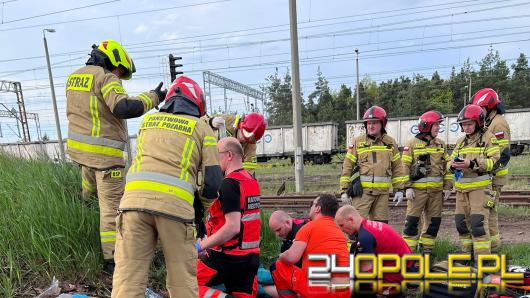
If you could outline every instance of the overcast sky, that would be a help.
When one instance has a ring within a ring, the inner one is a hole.
[[[288,0],[196,0],[188,1],[106,0],[52,1],[20,0],[0,0],[1,17],[0,32],[0,80],[21,81],[27,112],[38,113],[43,134],[56,138],[50,91],[43,44],[43,28],[55,28],[57,33],[47,33],[48,43],[63,135],[67,136],[64,83],[67,75],[84,65],[93,44],[111,38],[122,43],[134,60],[137,70],[132,79],[123,83],[130,96],[152,89],[161,81],[168,83],[167,55],[171,53],[183,57],[184,72],[202,85],[202,72],[208,70],[256,88],[265,83],[265,77],[274,73],[276,67],[283,76],[290,65]],[[378,1],[314,0],[297,0],[301,81],[304,96],[312,92],[318,66],[328,79],[333,90],[343,84],[355,86],[355,48],[360,50],[360,77],[368,76],[377,82],[415,73],[430,76],[436,69],[445,79],[453,66],[458,67],[469,57],[472,62],[480,61],[492,46],[511,65],[521,52],[528,54],[530,42],[530,1],[502,0],[425,1],[382,0]],[[15,119],[0,118],[1,132],[0,142],[15,142],[19,139]],[[249,108],[245,102],[246,96],[227,91],[229,111],[243,113]],[[223,89],[212,87],[213,106],[224,108]],[[0,102],[11,108],[17,105],[13,94],[0,93]],[[136,134],[139,120],[129,122],[129,134]],[[34,121],[30,121],[30,129],[33,141],[37,138]]]

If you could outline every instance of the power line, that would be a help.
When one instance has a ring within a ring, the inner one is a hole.
[[[139,48],[145,47],[140,45],[150,44],[154,43],[154,46],[161,46],[160,43],[174,40],[178,40],[194,38],[211,36],[235,33],[239,34],[244,31],[249,31],[274,28],[277,27],[288,26],[288,24],[277,25],[260,27],[238,30],[190,36],[186,36],[173,39],[168,39],[145,42],[128,44],[123,44],[129,48],[138,48],[135,46],[140,46]],[[410,8],[406,9],[401,9],[369,13],[365,14],[346,16],[316,20],[312,21],[312,23],[337,19],[349,18],[359,16],[375,14],[379,14],[387,12],[400,11],[405,10],[416,9],[418,8]],[[408,11],[407,13],[389,16],[380,16],[375,18],[384,18],[400,16],[428,12],[428,11],[412,12]],[[469,0],[467,1],[453,2],[449,3],[424,6],[420,8],[427,7],[439,6],[458,3],[474,2],[479,0]],[[52,55],[55,56],[84,53],[86,51],[81,51],[66,52]],[[500,2],[504,3],[507,1],[501,0],[498,0],[485,3],[479,3],[474,5],[482,5]],[[257,34],[274,33],[289,30],[278,30],[254,33]],[[331,23],[329,24],[317,25],[320,26],[329,26],[343,23]],[[43,57],[44,56],[35,56],[31,57],[26,57],[27,59],[31,59]],[[372,19],[354,20],[353,22],[372,20]],[[462,7],[464,6],[456,6],[444,9],[444,10],[449,9]],[[18,59],[24,59],[22,58],[16,58],[12,59],[7,59],[0,62]],[[187,43],[192,41],[180,42],[175,44]],[[137,12],[135,13],[153,12],[152,11]],[[299,22],[299,24],[309,23],[307,22]],[[489,8],[492,9],[499,9],[499,7]],[[313,28],[317,26],[306,27],[309,28]],[[198,42],[209,40],[198,40]],[[49,26],[54,24],[45,24]],[[210,39],[210,40],[219,39],[219,38]],[[434,10],[439,12],[440,9]],[[131,52],[139,52],[137,51],[128,51]],[[165,8],[169,10],[173,8]],[[514,5],[520,5],[519,3]],[[299,29],[305,29],[304,27]],[[4,31],[1,28],[0,31]],[[238,36],[244,36],[243,34]],[[308,38],[307,36],[302,38]]]
[[[120,0],[112,0],[104,2],[98,3],[97,3],[79,7],[67,9],[59,11],[51,12],[43,14],[28,17],[7,21],[5,21],[1,24],[5,24],[17,22],[32,19],[42,17],[66,12],[78,10],[106,4],[119,1]]]
[[[158,9],[147,10],[134,12],[119,14],[110,15],[104,16],[94,17],[79,19],[67,21],[55,22],[44,24],[24,26],[20,27],[0,29],[0,32],[17,30],[21,29],[25,29],[39,27],[43,27],[53,25],[72,23],[79,22],[95,20],[104,19],[108,19],[118,17],[128,16],[132,15],[162,11],[174,9],[192,7],[204,5],[215,4],[229,1],[231,0],[220,0],[216,1],[185,5],[177,6]]]

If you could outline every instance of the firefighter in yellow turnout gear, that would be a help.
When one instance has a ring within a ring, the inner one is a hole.
[[[394,200],[399,204],[403,198],[403,187],[408,177],[403,174],[400,155],[396,141],[386,134],[385,128],[387,119],[385,110],[377,106],[373,106],[366,111],[363,117],[366,133],[357,137],[353,138],[344,160],[340,183],[343,201],[352,201],[352,205],[357,209],[362,216],[370,219],[387,223],[389,215],[388,204],[389,190],[392,185],[395,193]]]
[[[418,250],[424,253],[430,253],[433,249],[441,221],[443,198],[448,198],[451,192],[453,176],[447,172],[447,164],[449,160],[445,144],[437,136],[444,115],[436,111],[428,111],[421,116],[418,123],[418,133],[414,139],[409,140],[403,150],[402,158],[404,174],[409,176],[406,186],[407,209],[405,227],[403,231],[403,238],[412,250]],[[423,215],[423,228],[420,236],[418,225]]]
[[[125,119],[138,117],[158,105],[159,101],[164,99],[166,91],[161,89],[162,83],[154,90],[142,93],[136,97],[130,97],[122,86],[121,79],[130,79],[135,70],[133,62],[121,45],[114,40],[105,40],[98,47],[94,46],[91,56],[84,66],[68,76],[66,87],[68,128],[67,152],[70,158],[82,167],[83,196],[97,193],[100,210],[100,233],[103,256],[106,261],[105,268],[110,273],[113,267],[113,255],[116,233],[115,224],[116,210],[123,193],[125,175],[124,170],[125,163],[124,156],[124,151],[127,139],[127,132]]]
[[[203,119],[208,122],[220,138],[225,136],[234,137],[239,140],[243,148],[243,168],[253,174],[257,166],[256,147],[256,142],[261,139],[266,129],[267,124],[262,114],[254,112],[242,116],[238,115],[223,114],[215,117],[204,116]]]
[[[494,135],[492,142],[497,142],[501,152],[501,156],[495,167],[492,185],[495,198],[495,206],[490,210],[489,225],[492,252],[496,252],[501,244],[498,223],[498,219],[497,208],[502,187],[506,184],[507,180],[506,176],[508,173],[508,164],[511,155],[510,150],[510,128],[504,117],[504,107],[497,94],[493,89],[485,88],[478,91],[472,98],[473,104],[481,106],[486,113],[486,127],[488,132]]]
[[[194,195],[198,184],[203,185],[201,199],[204,206],[209,207],[218,195],[218,190],[223,178],[219,164],[216,139],[212,130],[200,117],[204,115],[204,97],[199,85],[189,78],[182,76],[176,79],[170,88],[165,103],[158,113],[145,116],[140,128],[137,147],[137,154],[128,172],[124,195],[120,204],[117,222],[116,265],[113,281],[112,297],[144,297],[148,274],[157,242],[160,241],[164,254],[167,273],[166,286],[171,297],[198,297],[196,273],[196,261],[197,257],[194,218]],[[204,169],[202,183],[197,183],[199,169]]]
[[[494,195],[491,188],[494,166],[500,158],[499,147],[494,143],[495,137],[484,129],[485,113],[478,105],[467,105],[460,112],[457,119],[466,135],[458,140],[452,154],[449,169],[455,176],[456,201],[455,222],[461,243],[463,252],[469,253],[473,251],[475,259],[481,254],[488,254],[492,251],[488,226],[488,221],[491,208],[494,207]]]

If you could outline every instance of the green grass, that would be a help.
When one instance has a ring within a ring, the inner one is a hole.
[[[530,155],[521,155],[517,156],[512,156],[509,163],[509,168],[510,174],[514,174],[518,175],[519,174],[530,175]]]
[[[498,215],[503,217],[510,218],[530,218],[530,208],[526,207],[513,207],[502,203],[497,206],[497,211]]]
[[[98,272],[100,265],[100,258],[98,238],[98,216],[96,208],[82,203],[80,196],[81,189],[79,171],[76,167],[69,165],[54,165],[50,162],[41,160],[24,160],[0,155],[0,167],[2,171],[0,178],[0,247],[0,297],[27,296],[35,296],[35,292],[30,291],[33,286],[42,287],[50,283],[54,275],[59,279],[74,282],[93,279]]]

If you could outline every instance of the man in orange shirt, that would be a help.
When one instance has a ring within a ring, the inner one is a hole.
[[[322,194],[313,201],[309,214],[311,221],[302,227],[298,232],[291,247],[280,255],[278,260],[271,265],[271,273],[280,297],[312,297],[349,297],[350,293],[348,289],[333,290],[322,286],[308,286],[307,272],[309,267],[324,266],[324,261],[312,261],[308,260],[308,255],[313,254],[325,254],[329,255],[334,254],[337,256],[337,265],[346,267],[349,263],[349,255],[346,238],[334,221],[334,216],[338,209],[339,204],[336,198],[330,194]],[[302,258],[302,268],[295,266]],[[332,275],[332,278],[338,276]]]

